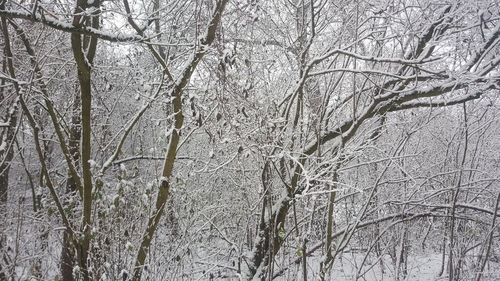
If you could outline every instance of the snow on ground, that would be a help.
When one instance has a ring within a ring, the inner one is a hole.
[[[380,261],[373,258],[369,258],[360,272],[359,269],[365,255],[359,253],[348,253],[337,259],[332,270],[331,280],[340,281],[350,281],[354,280],[371,281],[395,280],[395,274],[390,257],[388,255],[384,256],[382,263],[384,264],[384,272],[382,275]],[[408,276],[403,280],[412,281],[430,281],[447,280],[448,276],[438,276],[441,269],[442,258],[441,254],[435,253],[427,254],[423,254],[409,258],[408,267]],[[308,281],[319,280],[319,256],[308,257]],[[492,263],[493,266],[485,270],[482,280],[500,280],[500,265]],[[276,279],[280,281],[299,280],[303,280],[302,271],[294,274],[287,274]]]

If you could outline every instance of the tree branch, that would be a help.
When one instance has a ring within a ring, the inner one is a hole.
[[[148,39],[138,35],[118,34],[113,34],[112,32],[100,30],[92,27],[83,25],[81,26],[76,26],[70,23],[54,18],[49,18],[44,15],[28,13],[28,12],[0,9],[0,16],[3,17],[12,19],[16,18],[23,19],[43,24],[57,30],[60,30],[66,32],[87,35],[94,36],[100,39],[111,42],[143,42]]]

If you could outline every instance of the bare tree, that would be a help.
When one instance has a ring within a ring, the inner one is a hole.
[[[272,1],[80,0],[75,2],[5,1],[0,3],[2,57],[0,77],[0,211],[15,224],[2,223],[0,280],[36,278],[72,280],[210,279],[237,278],[245,280],[300,279],[335,279],[346,260],[352,259],[352,278],[362,279],[371,274],[407,279],[422,250],[442,259],[440,273],[450,280],[487,279],[498,249],[498,144],[498,113],[500,21],[498,1],[337,1],[315,0]]]

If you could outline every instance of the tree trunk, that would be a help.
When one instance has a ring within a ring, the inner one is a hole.
[[[66,229],[63,234],[63,240],[61,252],[60,264],[61,276],[63,281],[74,281],[73,275],[73,271],[75,260],[75,255],[73,246],[71,242],[71,236]]]
[[[80,96],[78,91],[75,91],[73,107],[73,112],[71,122],[69,141],[69,152],[72,160],[76,168],[78,168],[78,162],[80,158],[80,147],[79,143],[81,138],[81,129],[80,106]],[[63,281],[74,281],[73,270],[75,262],[75,253],[74,246],[72,242],[71,235],[68,230],[65,230],[63,234],[60,263],[61,276]],[[68,196],[75,196],[77,192],[79,192],[77,183],[70,173],[68,172],[66,188],[66,192],[71,194]]]
[[[9,175],[9,171],[11,166],[11,162],[13,158],[13,147],[17,122],[17,118],[18,98],[16,97],[8,108],[5,120],[8,124],[7,128],[2,128],[0,132],[0,161],[1,165],[0,166],[0,215],[5,216],[7,212],[6,205],[8,197]],[[1,20],[1,31],[3,36],[4,52],[4,62],[2,66],[2,72],[10,74],[11,78],[16,78],[13,61],[13,53],[12,53],[8,27],[7,26],[7,20],[2,17]],[[0,258],[2,259],[0,262],[0,280],[7,280],[7,276],[6,269],[2,267],[1,263],[4,261],[7,263],[6,251]],[[5,246],[5,225],[3,222],[0,227],[0,248],[2,251]],[[3,87],[0,87],[0,104],[4,104],[7,102],[3,94]],[[18,97],[20,87],[17,83],[13,83],[16,92]],[[0,8],[4,8],[4,3],[0,3]]]
[[[8,194],[9,174],[9,169],[10,167],[8,166],[10,163],[9,159],[6,159],[6,165],[4,165],[0,166],[0,205],[4,205],[7,201]],[[3,212],[3,207],[1,209]]]

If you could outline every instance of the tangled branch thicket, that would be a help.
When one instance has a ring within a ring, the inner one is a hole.
[[[1,56],[0,95],[0,280],[374,280],[498,280],[500,276],[500,183],[500,118],[500,2],[493,0],[451,1],[237,0],[130,0],[24,1],[0,1]]]

